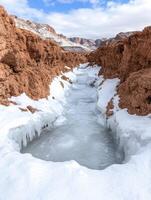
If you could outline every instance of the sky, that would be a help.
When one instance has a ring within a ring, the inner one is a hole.
[[[49,0],[0,0],[0,5],[4,6],[10,14],[16,15],[19,17],[32,20],[37,22],[49,24],[51,26],[59,33],[61,33],[69,37],[80,37],[93,39],[113,37],[116,34],[120,32],[124,32],[136,30],[142,30],[146,26],[151,25],[151,0],[55,0],[57,1]]]

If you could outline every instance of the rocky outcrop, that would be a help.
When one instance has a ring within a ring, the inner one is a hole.
[[[108,38],[110,39],[105,38],[99,39],[93,40],[95,39],[87,39],[79,37],[73,37],[69,38],[69,40],[77,44],[79,44],[87,47],[91,49],[91,50],[95,50],[101,46],[103,46],[109,43],[121,40],[122,39],[124,39],[137,32],[135,31],[136,32],[132,31],[134,32],[122,32],[118,34],[113,38]]]
[[[138,31],[132,31],[130,32],[122,32],[118,33],[115,37],[112,37],[107,39],[103,38],[105,39],[102,39],[102,41],[99,46],[100,47],[102,47],[109,44],[114,44],[116,42],[120,42],[122,40],[127,38],[132,35],[136,33],[138,33]]]
[[[102,72],[105,78],[112,78],[119,77],[121,81],[118,89],[118,93],[120,97],[120,102],[119,104],[121,108],[128,108],[129,113],[133,114],[144,115],[151,113],[151,27],[147,27],[141,32],[136,32],[125,38],[120,39],[116,39],[104,44],[94,52],[89,55],[89,61],[96,63],[102,66],[102,70],[100,71],[100,75]]]
[[[62,71],[67,71],[67,66],[71,68],[81,63],[86,62],[86,58],[83,54],[67,52],[65,51],[55,43],[50,40],[44,40],[37,35],[25,30],[17,29],[15,25],[14,21],[6,12],[1,6],[0,9],[0,103],[5,104],[9,104],[8,99],[9,97],[18,95],[24,92],[33,99],[37,99],[49,96],[49,85],[53,77],[60,74]]]
[[[71,37],[73,38],[69,38],[69,40],[77,44],[83,45],[91,49],[92,50],[94,50],[99,47],[104,40],[103,38],[102,40],[100,39],[92,40],[94,39],[88,39],[77,37]]]
[[[121,108],[128,108],[128,110],[130,114],[145,115],[151,113],[151,69],[149,68],[147,69],[143,69],[133,73],[120,85],[118,92],[120,96],[120,104],[119,104]]]

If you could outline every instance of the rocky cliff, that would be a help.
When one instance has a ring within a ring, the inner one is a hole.
[[[108,38],[95,39],[97,40],[93,39],[88,39],[77,37],[73,37],[69,38],[70,41],[80,45],[82,45],[92,50],[96,50],[99,47],[104,45],[105,44],[113,42],[119,40],[126,38],[135,33],[137,32],[132,31],[134,32],[124,32],[118,33],[115,37],[107,39]]]
[[[54,76],[59,74],[63,71],[67,70],[66,66],[70,67],[70,68],[74,67],[80,63],[86,62],[85,55],[77,53],[73,53],[65,51],[55,43],[50,40],[44,40],[37,35],[25,30],[17,29],[14,21],[6,12],[3,7],[0,7],[0,103],[4,104],[8,104],[8,99],[9,97],[18,95],[24,92],[33,99],[37,99],[47,97],[49,93],[49,86],[50,82]]]
[[[71,37],[73,38],[69,38],[69,40],[77,44],[86,46],[87,47],[92,50],[94,50],[100,46],[100,44],[105,40],[103,39],[98,39],[94,40],[92,39],[88,39],[77,37]]]
[[[103,44],[100,48],[93,52],[89,56],[89,61],[96,63],[102,66],[102,70],[100,71],[104,76],[106,78],[112,78],[119,77],[121,81],[118,89],[118,93],[120,97],[120,102],[119,104],[121,108],[128,108],[129,113],[133,114],[144,115],[151,113],[151,27],[147,27],[141,32],[135,32],[129,36],[125,38],[118,38]]]

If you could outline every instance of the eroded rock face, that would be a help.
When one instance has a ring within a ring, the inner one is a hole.
[[[37,99],[49,96],[49,86],[50,82],[54,76],[59,75],[61,71],[65,71],[68,69],[64,66],[72,67],[71,68],[81,63],[86,62],[86,58],[85,55],[78,53],[73,53],[64,51],[63,49],[53,42],[49,40],[43,40],[38,36],[28,31],[17,29],[14,22],[11,17],[10,18],[2,6],[0,9],[0,103],[4,104],[8,104],[8,99],[9,97],[18,95],[24,92],[33,99]]]
[[[92,50],[94,50],[100,46],[100,44],[104,41],[100,39],[92,40],[94,39],[88,39],[77,37],[71,37],[73,38],[69,38],[69,40],[77,44],[83,45],[90,48]]]
[[[118,91],[120,98],[120,104],[119,104],[121,108],[128,108],[129,113],[133,114],[144,115],[151,113],[151,105],[150,101],[151,89],[151,27],[147,27],[141,32],[136,32],[132,34],[126,38],[116,40],[106,43],[95,51],[91,53],[89,57],[89,61],[96,63],[102,66],[102,70],[100,72],[107,78],[112,78],[119,77],[121,81]]]
[[[128,110],[130,114],[145,115],[151,113],[151,69],[149,68],[147,69],[143,69],[138,71],[131,74],[130,75],[119,87],[118,93],[119,93],[121,99],[120,100],[119,106],[122,108],[128,108]]]

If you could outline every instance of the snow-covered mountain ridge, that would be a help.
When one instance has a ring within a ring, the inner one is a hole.
[[[90,52],[97,49],[98,48],[106,43],[109,43],[129,37],[131,35],[136,32],[133,31],[129,32],[124,32],[118,33],[115,37],[109,38],[93,39],[89,39],[78,37],[71,37],[69,38],[62,34],[57,33],[54,28],[47,24],[45,24],[34,22],[32,21],[19,18],[16,16],[12,16],[18,28],[27,30],[32,32],[35,34],[39,35],[41,38],[46,39],[50,39],[54,41],[60,46],[64,48],[64,49],[68,51],[79,52]]]
[[[54,41],[66,50],[72,51],[83,52],[89,52],[95,49],[93,47],[89,45],[82,45],[79,43],[74,42],[72,41],[62,34],[58,34],[52,27],[46,24],[42,24],[34,22],[27,20],[22,19],[15,16],[12,16],[15,21],[17,27],[23,29],[28,30],[40,36],[41,38],[46,39],[50,39]]]

